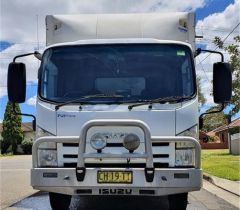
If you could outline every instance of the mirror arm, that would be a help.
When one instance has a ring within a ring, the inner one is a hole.
[[[41,53],[40,53],[37,51],[36,51],[33,53],[22,54],[17,56],[16,55],[13,59],[13,62],[16,62],[16,59],[21,57],[25,57],[31,55],[33,55],[40,60],[41,60]]]
[[[224,103],[222,103],[220,109],[215,111],[208,112],[202,113],[199,117],[199,128],[202,129],[203,125],[203,116],[206,115],[211,114],[218,113],[222,111],[223,111],[223,110],[225,107]]]
[[[31,117],[33,118],[32,125],[34,131],[36,131],[36,117],[34,115],[30,114],[20,113],[16,111],[16,107],[14,102],[13,105],[13,109],[15,114],[18,115],[22,116]]]
[[[220,54],[221,58],[221,62],[224,62],[224,58],[223,53],[222,53],[219,51],[207,50],[199,48],[195,51],[194,56],[195,57],[196,57],[202,53],[200,52],[207,52],[211,53]]]

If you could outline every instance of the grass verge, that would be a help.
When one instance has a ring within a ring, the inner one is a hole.
[[[202,165],[203,171],[211,175],[213,175],[222,178],[235,181],[240,181],[240,156],[238,155],[233,155],[229,154],[229,150],[228,149],[224,149],[222,150],[202,150]]]

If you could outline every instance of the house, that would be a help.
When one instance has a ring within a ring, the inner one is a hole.
[[[221,126],[207,133],[208,136],[212,137],[216,137],[220,140],[219,141],[223,143],[226,142],[228,143],[229,141],[229,135],[231,135],[235,133],[239,133],[240,131],[240,118],[236,118],[238,119],[233,120],[230,124]]]
[[[240,118],[238,118],[236,119],[230,123],[231,124],[221,126],[205,134],[211,138],[216,140],[212,143],[205,143],[201,144],[202,148],[207,149],[228,149],[230,144],[230,137],[231,135],[236,133],[240,133]]]
[[[21,126],[24,134],[24,139],[31,139],[31,138],[33,139],[35,134],[34,133],[33,129],[32,128],[32,123],[30,122],[25,122],[24,124],[23,122]],[[2,134],[3,127],[1,122],[0,125],[0,139],[2,139],[1,132]]]

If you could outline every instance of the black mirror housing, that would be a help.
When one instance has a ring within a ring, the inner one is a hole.
[[[231,101],[232,93],[232,71],[231,67],[229,63],[219,62],[218,63],[214,63],[213,68],[213,92],[214,102],[217,103],[227,103]]]
[[[15,103],[21,103],[25,102],[26,94],[26,68],[24,63],[21,63],[13,62],[9,64],[8,69],[7,87],[8,91],[8,98],[10,102]]]
[[[201,130],[203,127],[203,118],[201,116],[199,119],[199,129]]]

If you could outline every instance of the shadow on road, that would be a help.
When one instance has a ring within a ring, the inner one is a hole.
[[[71,210],[129,210],[127,209],[136,210],[155,210],[159,209],[164,210],[168,210],[168,202],[167,197],[156,198],[152,197],[99,197],[88,198],[84,197],[78,197],[72,199],[71,208]]]
[[[129,210],[127,209],[136,210],[157,210],[159,209],[164,210],[168,210],[168,202],[167,197],[163,197],[159,198],[155,197],[116,197],[106,197],[108,196],[97,197],[97,196],[89,198],[90,197],[82,197],[74,196],[71,201],[70,210]],[[49,202],[48,193],[44,192],[39,192],[30,197],[26,198],[12,206],[17,209],[32,210],[51,210]]]

